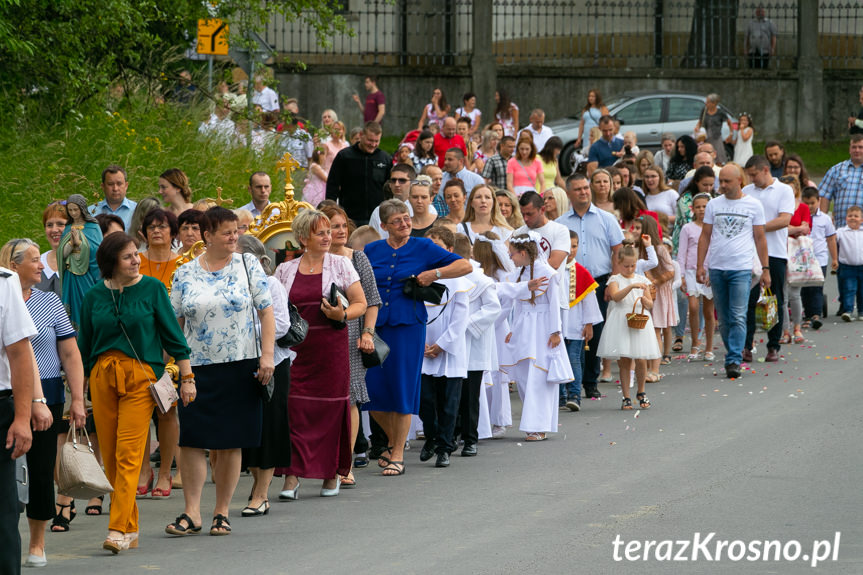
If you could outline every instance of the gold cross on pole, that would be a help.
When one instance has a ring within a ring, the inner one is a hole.
[[[281,171],[285,171],[287,180],[291,180],[291,173],[295,170],[301,166],[298,161],[292,157],[290,153],[286,152],[280,160],[276,164],[277,169]]]
[[[222,187],[216,187],[217,194],[217,198],[213,199],[214,198],[207,198],[205,200],[215,202],[219,206],[228,205],[232,205],[234,201],[233,199],[228,199],[222,198]]]

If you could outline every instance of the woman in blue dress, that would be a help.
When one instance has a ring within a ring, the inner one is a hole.
[[[416,276],[420,285],[427,286],[437,279],[461,277],[471,272],[472,266],[468,261],[438,246],[428,239],[411,237],[412,221],[405,203],[393,198],[382,203],[380,207],[381,224],[389,238],[366,245],[365,252],[372,266],[382,302],[377,320],[376,332],[391,347],[390,355],[382,365],[367,370],[366,381],[370,401],[363,406],[381,426],[387,435],[390,446],[383,454],[378,462],[384,476],[397,476],[404,473],[404,446],[408,435],[412,414],[418,414],[420,399],[420,373],[424,351],[427,314],[424,303],[415,301],[403,293],[404,281],[411,276]]]
[[[77,193],[67,198],[66,209],[68,216],[65,228],[57,250],[58,266],[61,288],[61,300],[66,307],[74,327],[80,324],[80,310],[86,292],[99,281],[100,275],[96,259],[96,253],[102,241],[102,233],[97,221],[88,211],[86,199]]]

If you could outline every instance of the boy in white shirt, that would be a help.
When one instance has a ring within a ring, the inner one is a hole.
[[[421,372],[421,395],[419,413],[426,439],[420,455],[420,461],[427,461],[437,453],[435,467],[444,468],[450,466],[450,455],[456,448],[454,436],[463,380],[467,375],[468,364],[466,334],[469,316],[469,292],[474,286],[467,278],[438,279],[437,281],[448,288],[440,304],[425,302],[429,319],[427,323],[425,352]],[[425,236],[449,251],[453,250],[454,234],[445,228],[436,227],[429,230]]]
[[[573,412],[580,411],[585,343],[593,338],[593,325],[604,321],[600,310],[595,291],[598,285],[586,268],[576,262],[579,240],[577,233],[569,230],[570,240],[570,252],[563,269],[560,273],[564,276],[561,290],[562,308],[562,333],[574,378],[571,382],[560,384],[559,406],[561,410],[568,409]]]
[[[860,224],[863,220],[863,207],[853,206],[846,211],[846,225],[836,232],[838,247],[838,261],[834,260],[832,266],[833,270],[838,270],[839,283],[842,288],[841,298],[843,312],[841,316],[844,322],[852,321],[851,315],[854,310],[854,303],[856,298],[858,314],[858,319],[863,319],[863,279],[863,229]]]
[[[824,277],[827,278],[827,267],[831,261],[837,261],[837,254],[836,231],[831,217],[820,210],[819,205],[820,198],[818,189],[814,187],[805,187],[801,193],[802,202],[808,206],[812,220],[811,230],[809,236],[813,242],[813,247]],[[804,309],[804,314],[809,320],[813,329],[818,330],[823,324],[821,319],[825,304],[822,286],[801,287],[801,296]]]

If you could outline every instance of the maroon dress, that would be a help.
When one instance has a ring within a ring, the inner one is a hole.
[[[305,478],[331,479],[338,475],[348,475],[351,462],[350,433],[350,404],[349,395],[350,381],[348,335],[348,329],[335,330],[320,308],[322,297],[322,274],[304,275],[298,271],[290,289],[289,298],[309,324],[308,336],[301,344],[293,348],[298,355],[291,366],[291,385],[288,397],[288,410],[291,429],[292,458],[290,467],[276,469],[277,473]]]

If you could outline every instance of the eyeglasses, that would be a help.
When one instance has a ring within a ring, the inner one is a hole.
[[[406,215],[400,218],[398,217],[394,217],[389,220],[388,225],[394,226],[398,226],[398,225],[403,223],[409,225],[412,223],[411,216]]]
[[[406,178],[390,178],[389,182],[392,183],[405,184],[410,182],[410,180]]]
[[[167,224],[155,224],[147,227],[147,231],[164,231],[170,229],[170,226]]]

